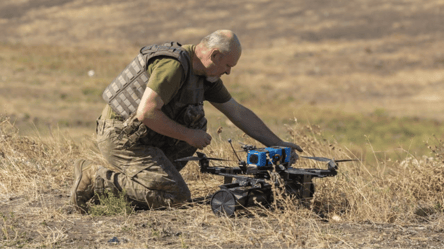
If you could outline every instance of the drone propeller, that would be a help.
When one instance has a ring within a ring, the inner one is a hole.
[[[335,162],[340,162],[355,161],[359,161],[356,159],[341,159],[339,160],[335,160]]]
[[[189,157],[186,157],[178,159],[175,160],[175,162],[190,161],[197,161],[203,159],[198,157],[192,156]]]
[[[198,156],[197,157],[195,156],[186,157],[174,160],[177,162],[186,161],[198,161],[203,159],[219,161],[228,161],[230,160],[217,158],[206,157],[206,155],[202,153],[197,152]]]
[[[223,161],[229,161],[231,160],[218,158],[213,158],[209,157],[211,158],[207,158],[208,160]]]
[[[246,145],[246,144],[239,141],[237,142],[241,145]]]
[[[344,159],[336,160],[328,158],[322,157],[307,157],[303,156],[303,158],[305,158],[319,161],[328,162],[329,169],[333,168],[336,169],[337,169],[337,164],[335,164],[341,162],[354,161],[358,161],[355,159]]]

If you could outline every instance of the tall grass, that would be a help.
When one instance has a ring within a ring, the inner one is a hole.
[[[72,182],[73,164],[74,160],[81,155],[91,157],[98,154],[92,141],[74,142],[68,135],[55,131],[51,132],[51,135],[47,137],[33,136],[25,136],[19,135],[19,131],[7,117],[0,117],[0,187],[2,195],[11,196],[16,196],[23,195],[31,198],[36,198],[41,194],[46,192],[55,190],[65,192]]]
[[[186,234],[182,234],[175,245],[194,246],[228,246],[232,245],[252,247],[328,247],[330,243],[347,243],[338,232],[324,225],[324,222],[356,224],[374,223],[411,224],[442,219],[444,201],[443,196],[443,188],[444,164],[443,159],[444,143],[438,139],[430,144],[430,149],[434,152],[433,156],[408,156],[400,161],[378,159],[375,165],[367,165],[365,161],[348,162],[339,164],[338,176],[315,180],[316,191],[314,197],[306,203],[275,191],[275,201],[271,206],[263,207],[259,204],[236,212],[236,218],[215,217],[208,206],[197,204],[181,209],[170,208],[162,213],[157,213],[153,210],[143,214],[129,212],[125,219],[125,231],[137,231],[141,219],[150,219],[155,224],[165,224],[161,227],[153,224],[151,235],[157,238],[158,246],[165,246],[161,241],[172,234],[168,224],[187,224]],[[63,192],[66,196],[73,181],[72,162],[80,156],[103,163],[93,142],[88,140],[81,144],[59,134],[45,138],[20,136],[12,123],[7,119],[3,118],[0,124],[0,193],[0,199],[19,197],[25,200],[41,203],[44,214],[37,217],[30,213],[20,217],[29,217],[40,224],[47,224],[48,220],[61,219],[61,220],[88,219],[87,216],[74,216],[53,207],[45,201],[49,193]],[[21,219],[12,214],[2,214],[0,243],[12,246],[53,246],[63,242],[69,237],[68,233],[46,225],[38,232],[46,235],[32,242],[23,234],[31,232],[19,225]],[[295,125],[288,127],[289,138],[304,148],[303,156],[322,156],[338,159],[357,158],[350,150],[340,144],[333,144],[316,134],[316,127]],[[222,183],[221,177],[208,174],[201,174],[196,163],[192,162],[181,172],[190,187],[193,197],[202,197],[215,192]],[[203,151],[207,156],[234,159],[232,150],[221,134],[213,134],[213,143]],[[327,167],[323,164],[300,158],[294,166],[300,168]],[[244,135],[240,135],[232,140],[252,144],[256,144],[252,139]],[[217,236],[203,241],[201,235],[213,231]],[[133,243],[127,246],[141,247],[145,240],[137,240],[135,236]],[[444,228],[443,222],[434,222],[434,227],[439,230]],[[107,219],[100,215],[94,219]]]
[[[317,127],[296,125],[287,129],[293,142],[297,143],[305,149],[302,155],[311,156],[323,156],[338,159],[357,159],[361,161],[343,163],[339,164],[339,173],[336,177],[319,179],[315,180],[316,192],[310,207],[315,213],[329,216],[338,216],[343,220],[357,222],[361,221],[384,222],[416,222],[422,210],[427,210],[426,217],[443,211],[444,178],[443,142],[437,139],[437,144],[429,147],[435,152],[434,156],[425,155],[415,156],[407,153],[403,160],[382,159],[375,157],[376,163],[368,164],[355,155],[348,148],[337,143],[333,143],[323,138]],[[211,156],[234,159],[228,143],[216,139],[216,144],[206,150]],[[320,163],[314,163],[309,160],[300,159],[295,166],[301,168],[311,168],[314,166],[324,168],[327,167]],[[184,176],[199,176],[197,165],[185,169]],[[289,211],[299,209],[299,205],[294,201],[283,210]],[[245,143],[255,143],[249,137],[239,137]],[[282,220],[289,223],[294,222],[290,215]]]
[[[444,149],[442,140],[435,139],[436,144],[429,146],[435,156],[418,156],[408,155],[402,161],[384,160],[378,159],[375,165],[367,165],[364,161],[343,163],[339,167],[339,174],[335,177],[316,180],[316,193],[311,207],[319,212],[340,215],[344,220],[356,221],[369,220],[381,222],[392,222],[396,220],[408,221],[415,218],[415,212],[422,207],[434,212],[441,212],[443,207],[444,173],[443,153]],[[66,191],[72,182],[72,162],[79,156],[88,157],[96,161],[101,160],[94,143],[90,141],[81,144],[59,134],[47,138],[19,136],[14,126],[8,119],[2,119],[0,129],[1,140],[0,149],[1,162],[0,167],[0,185],[3,195],[9,196],[16,195],[25,195],[36,198],[39,194],[56,189]],[[357,158],[347,148],[318,137],[310,126],[302,127],[296,126],[289,127],[288,131],[293,141],[304,148],[304,156],[321,156],[338,159]],[[203,151],[212,157],[236,159],[228,143],[216,135],[212,145]],[[191,163],[183,170],[182,174],[187,181],[202,181],[208,180],[217,184],[218,177],[200,173],[197,163]],[[325,165],[308,160],[300,159],[295,166],[300,168],[325,167]],[[236,140],[261,146],[250,138],[240,136]]]

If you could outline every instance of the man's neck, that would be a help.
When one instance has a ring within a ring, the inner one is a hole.
[[[195,48],[194,55],[192,59],[193,69],[193,73],[196,75],[204,75],[204,66],[201,61],[202,60],[204,56],[203,49],[204,49],[202,44],[198,44]]]

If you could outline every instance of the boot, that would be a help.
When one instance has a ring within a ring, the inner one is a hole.
[[[113,172],[113,171],[101,166],[99,167],[98,167],[96,171],[95,180],[94,193],[98,195],[104,195],[108,193],[114,194],[116,197],[122,189],[119,184],[117,179],[118,177],[118,173]]]
[[[83,213],[87,213],[87,203],[94,195],[95,184],[96,178],[96,174],[100,166],[96,165],[91,162],[84,159],[77,159],[74,166],[75,178],[74,183],[71,190],[71,198],[70,202],[79,212]]]

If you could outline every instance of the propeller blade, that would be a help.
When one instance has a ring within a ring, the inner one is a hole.
[[[199,158],[201,159],[205,158],[209,160],[225,161],[230,161],[226,159],[214,158],[210,158],[206,157],[206,156],[205,154],[200,152],[196,152]]]
[[[336,166],[335,160],[323,157],[302,157],[304,158],[311,159],[324,162],[327,162],[329,170],[330,169],[337,169],[337,164]]]
[[[303,156],[301,157],[314,160],[328,162],[332,161],[333,160],[328,158],[322,157],[307,157]]]
[[[304,157],[303,155],[303,158],[311,159],[319,161],[327,162],[328,164],[329,169],[337,169],[338,167],[336,163],[342,162],[353,161],[359,161],[355,159],[344,159],[336,160],[323,157]]]
[[[360,161],[357,159],[341,159],[339,160],[335,160],[335,162],[340,162],[355,161]]]
[[[227,159],[214,158],[206,158],[210,160],[223,161],[231,161]]]
[[[203,159],[219,161],[230,161],[226,159],[214,158],[208,158],[202,153],[198,153],[198,157],[194,156],[186,157],[174,160],[177,162],[188,161],[198,161]]]
[[[338,159],[340,160],[326,158],[322,157],[307,157],[303,156],[303,158],[311,159],[319,161],[323,161],[328,162],[330,161],[339,162],[356,161],[359,161],[356,159]]]
[[[174,160],[177,162],[188,161],[197,161],[203,159],[199,157],[190,156],[192,157],[187,157]]]

